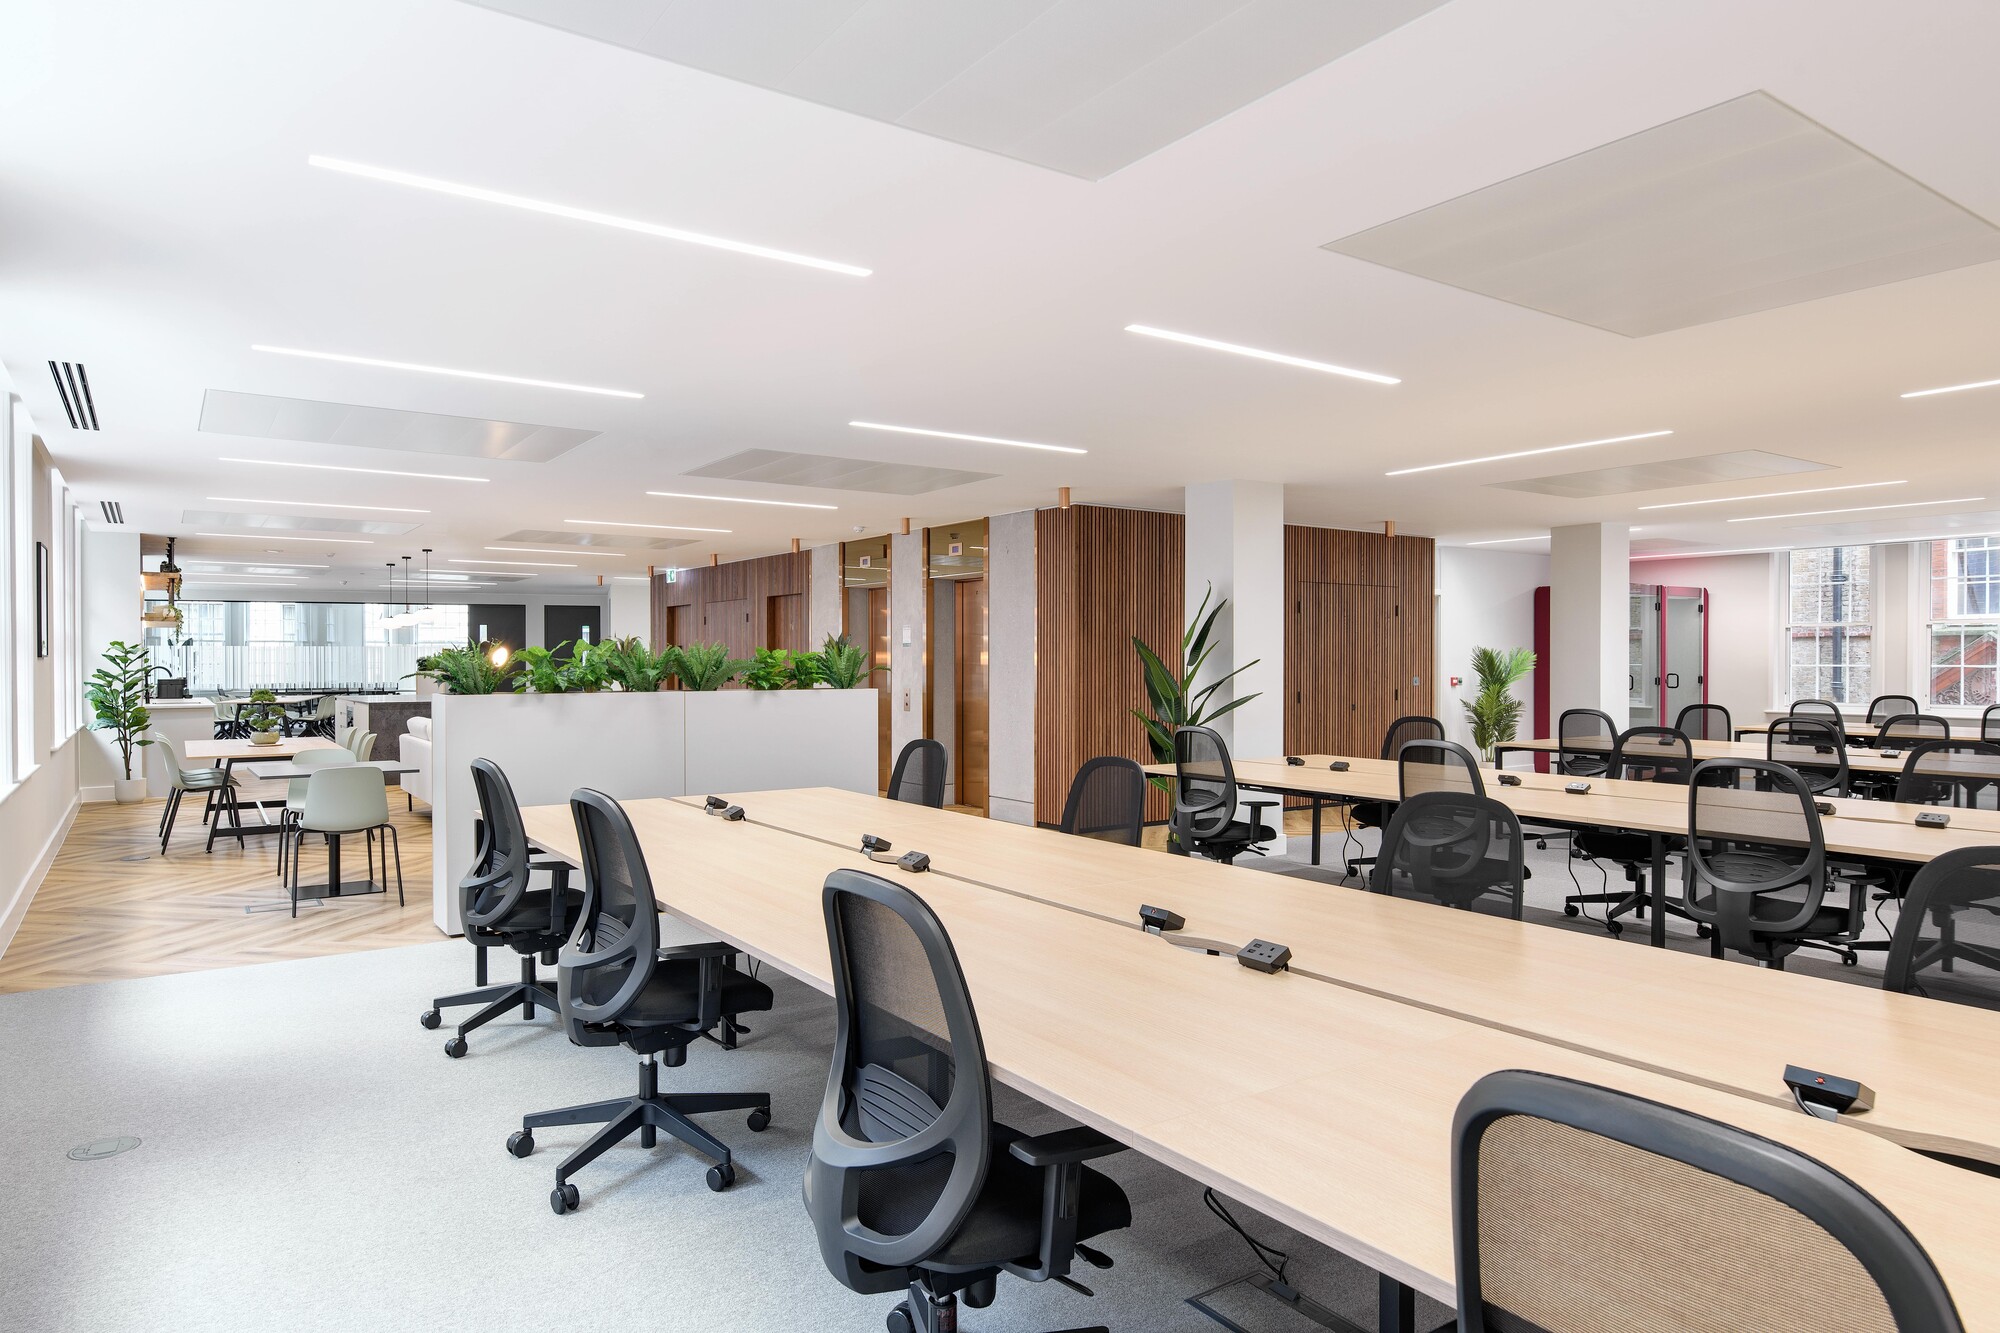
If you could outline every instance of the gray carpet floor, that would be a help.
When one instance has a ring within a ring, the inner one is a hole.
[[[631,1142],[580,1173],[581,1211],[557,1218],[546,1204],[555,1163],[590,1130],[540,1130],[534,1157],[513,1160],[502,1145],[524,1112],[623,1095],[636,1086],[636,1062],[626,1051],[572,1048],[549,1021],[502,1020],[473,1035],[471,1055],[453,1062],[415,1019],[431,997],[469,984],[470,950],[449,942],[379,952],[0,996],[0,1329],[209,1332],[492,1329],[514,1327],[877,1330],[894,1299],[848,1294],[822,1267],[800,1200],[799,1182],[831,1050],[831,1003],[803,986],[777,978],[778,1005],[734,1053],[702,1042],[681,1070],[662,1070],[663,1090],[770,1090],[776,1122],[754,1135],[734,1112],[707,1120],[737,1154],[738,1183],[720,1195],[704,1186],[705,1159],[669,1142],[650,1152]],[[1215,1329],[1182,1299],[1256,1268],[1248,1249],[1205,1210],[1197,1184],[1130,1152],[1102,1163],[1132,1196],[1136,1226],[1099,1241],[1117,1267],[1077,1272],[1098,1298],[1007,1279],[989,1310],[963,1312],[967,1330],[1041,1330],[1099,1322],[1124,1330]],[[1373,1274],[1240,1207],[1245,1225],[1293,1254],[1292,1278],[1317,1300],[1372,1323]],[[1304,1330],[1303,1319],[1241,1288],[1220,1300],[1248,1330]],[[1031,1131],[1063,1123],[1022,1097],[997,1089],[1001,1117]],[[139,1136],[141,1147],[101,1161],[69,1161],[70,1147],[117,1134]]]

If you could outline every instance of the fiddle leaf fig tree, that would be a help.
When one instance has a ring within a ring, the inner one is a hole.
[[[87,679],[86,697],[94,712],[93,729],[111,731],[122,760],[124,777],[128,780],[135,778],[132,767],[134,749],[155,743],[144,735],[150,724],[150,714],[146,704],[146,688],[151,673],[163,669],[149,665],[149,651],[142,646],[114,640],[104,652],[104,664]]]

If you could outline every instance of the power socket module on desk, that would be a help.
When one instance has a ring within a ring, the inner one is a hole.
[[[1239,950],[1236,955],[1241,964],[1252,969],[1267,973],[1273,973],[1288,968],[1292,952],[1287,946],[1259,939],[1254,939]]]

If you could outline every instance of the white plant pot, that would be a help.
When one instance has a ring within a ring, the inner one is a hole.
[[[259,746],[273,746],[277,744],[280,738],[278,733],[274,731],[260,731],[251,733],[249,739],[251,744]]]
[[[418,676],[415,681],[415,696],[420,699],[432,697],[437,691],[437,684],[435,680],[426,676]]]
[[[147,782],[144,776],[130,778],[115,778],[112,784],[115,800],[122,805],[139,802],[145,798]]]

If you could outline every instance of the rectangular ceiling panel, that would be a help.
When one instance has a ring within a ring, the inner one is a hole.
[[[1765,93],[1756,91],[1326,244],[1328,250],[1626,336],[1641,337],[2000,259],[2000,229]]]
[[[529,544],[540,546],[558,545],[619,550],[662,551],[694,544],[693,538],[646,537],[571,530],[518,530],[493,539],[498,542]]]
[[[322,533],[356,535],[402,535],[419,527],[418,523],[288,515],[191,510],[183,511],[182,522],[200,529],[243,530],[262,530],[291,533]]]
[[[1753,450],[1656,461],[1489,484],[1494,488],[1572,498],[1588,498],[1716,482],[1826,470],[1829,465]]]
[[[420,453],[544,463],[597,436],[597,431],[210,389],[205,392],[199,426],[202,431],[313,443],[343,444]]]
[[[757,481],[776,484],[840,489],[899,495],[915,495],[992,478],[999,475],[919,465],[881,462],[803,453],[768,450],[747,450],[688,472],[687,476]]]

